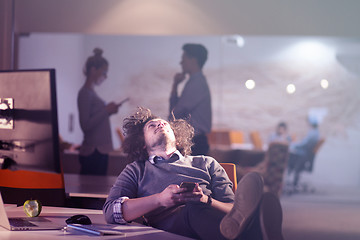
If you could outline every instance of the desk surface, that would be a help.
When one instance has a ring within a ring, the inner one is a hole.
[[[115,182],[118,176],[97,176],[89,175],[71,174],[65,173],[64,176],[65,185],[65,189],[66,193],[68,193],[70,197],[80,197],[101,198],[107,198],[110,189]]]
[[[64,231],[60,230],[32,231],[9,231],[1,227],[0,228],[0,239],[5,240],[14,240],[12,239],[20,240],[24,239],[28,240],[69,239],[121,239],[125,238],[138,239],[178,240],[190,239],[184,237],[146,226],[135,223],[124,225],[116,225],[116,228],[124,232],[125,236],[114,235],[110,236],[102,236],[100,237],[79,231],[73,230]],[[66,225],[65,220],[69,217],[76,214],[84,214],[90,217],[93,223],[100,224],[106,224],[101,210],[78,209],[74,208],[68,208],[50,207],[44,206],[41,215],[55,222]],[[24,217],[25,215],[22,207],[14,207],[14,205],[6,205],[6,211],[9,217]]]

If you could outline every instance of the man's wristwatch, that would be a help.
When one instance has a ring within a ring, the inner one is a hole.
[[[210,205],[212,204],[212,197],[209,195],[206,196],[208,197],[207,204]]]

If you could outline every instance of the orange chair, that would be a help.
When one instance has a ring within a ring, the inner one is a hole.
[[[230,135],[228,130],[213,130],[208,134],[208,138],[210,146],[210,147],[223,146],[230,146]]]
[[[43,205],[52,206],[65,206],[66,198],[64,180],[62,173],[53,173],[41,172],[22,170],[16,170],[14,171],[6,169],[0,169],[0,190],[2,194],[3,199],[5,203],[11,203],[21,205],[27,200],[32,199],[36,199],[40,201]]]
[[[121,144],[124,142],[125,138],[120,128],[116,128],[116,131],[117,133]]]
[[[234,130],[230,130],[229,134],[230,136],[230,142],[231,144],[235,143],[236,144],[240,144],[244,143],[244,135],[242,131]]]
[[[314,147],[312,151],[305,160],[301,168],[295,169],[293,182],[291,183],[292,187],[297,186],[298,187],[288,190],[290,194],[295,191],[298,192],[309,192],[307,191],[313,192],[316,190],[308,185],[310,184],[302,183],[300,181],[301,175],[305,172],[309,172],[309,173],[313,172],[314,162],[316,155],[321,147],[324,143],[325,142],[325,138],[320,138]]]
[[[234,194],[237,188],[237,184],[236,169],[235,164],[231,163],[220,163],[220,164],[224,169],[228,176],[231,181],[232,181],[233,185],[232,189]]]
[[[250,133],[250,138],[254,146],[254,149],[258,150],[262,150],[263,148],[263,142],[260,135],[258,131],[253,131],[251,132]]]

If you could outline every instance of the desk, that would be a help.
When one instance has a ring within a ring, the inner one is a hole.
[[[125,154],[119,151],[114,151],[109,153],[109,158],[107,174],[108,175],[118,176],[125,167],[125,166],[133,161],[129,160]],[[63,168],[64,173],[70,173],[79,174],[80,172],[79,152],[77,151],[71,151],[65,150],[61,155],[62,166]]]
[[[96,209],[102,209],[103,204],[104,204],[110,190],[117,178],[117,176],[99,176],[87,175],[73,174],[65,173],[64,176],[65,187],[65,191],[68,197],[67,201],[66,206],[71,207],[83,208]]]
[[[218,162],[222,162],[227,163],[225,162],[234,163],[235,165],[242,166],[254,166],[260,162],[264,160],[265,155],[266,151],[262,150],[246,149],[235,149],[228,147],[218,147],[214,148],[210,148],[209,155],[215,158]]]
[[[118,176],[104,176],[82,175],[78,174],[64,173],[65,191],[70,197],[78,197],[101,198],[106,198],[111,188],[115,182]]]
[[[150,227],[134,223],[125,225],[116,225],[118,229],[123,231],[126,235],[122,236],[115,235],[109,236],[103,236],[101,237],[74,230],[63,231],[61,230],[31,231],[8,231],[0,226],[0,240],[28,240],[71,239],[135,239],[144,240],[148,239],[167,240],[185,240],[190,238],[177,235]],[[44,206],[41,215],[55,222],[65,225],[65,220],[69,217],[76,214],[84,214],[90,217],[93,223],[100,224],[106,224],[101,210],[97,210],[51,207]],[[25,215],[22,207],[14,207],[10,205],[6,205],[6,211],[9,217],[24,217]]]

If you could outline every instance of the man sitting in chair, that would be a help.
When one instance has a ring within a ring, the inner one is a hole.
[[[104,215],[107,222],[125,224],[140,217],[144,216],[150,226],[170,232],[197,239],[264,239],[283,239],[281,227],[282,221],[282,212],[280,203],[277,197],[269,193],[263,193],[263,180],[257,173],[250,173],[244,176],[239,183],[235,196],[232,190],[232,184],[224,170],[216,160],[210,157],[202,156],[189,156],[194,132],[193,128],[186,121],[181,119],[168,122],[151,114],[149,109],[139,108],[137,112],[124,120],[124,126],[125,140],[123,145],[124,151],[134,162],[128,165],[120,174],[111,190],[103,208]],[[181,182],[191,182],[196,183],[191,188],[181,187]]]
[[[309,115],[307,119],[310,128],[306,136],[301,141],[290,144],[289,151],[290,152],[288,164],[288,173],[290,176],[294,171],[294,178],[292,183],[295,188],[297,187],[299,180],[299,175],[301,171],[303,171],[308,163],[313,160],[314,156],[314,149],[319,140],[318,121],[316,117]]]

